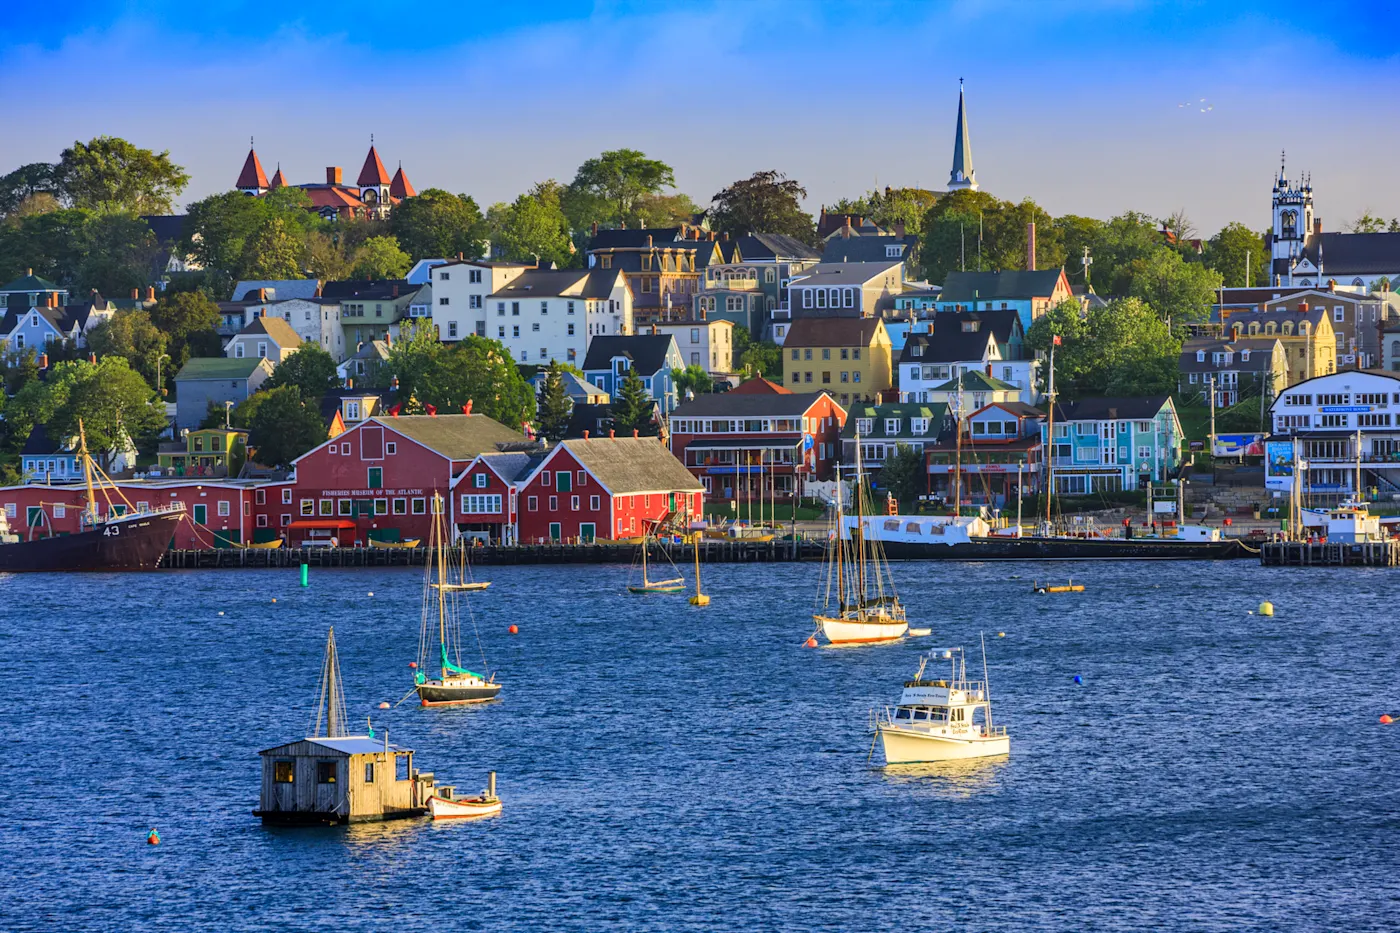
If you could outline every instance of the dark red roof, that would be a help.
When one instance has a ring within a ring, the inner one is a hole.
[[[393,198],[401,199],[416,196],[416,191],[405,175],[400,164],[392,180],[390,187],[390,193]]]
[[[235,186],[240,189],[251,188],[265,188],[269,187],[268,179],[254,150],[250,148],[247,158]]]
[[[759,376],[745,381],[730,390],[730,394],[768,394],[773,395],[792,394],[791,390],[772,382],[765,378]]]
[[[285,187],[289,186],[287,180],[279,166],[270,181],[269,187],[274,188]]]
[[[390,184],[390,178],[373,144],[368,153],[363,167],[358,177],[357,185],[361,187],[371,187]]]

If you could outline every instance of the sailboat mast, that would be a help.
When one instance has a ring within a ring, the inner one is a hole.
[[[866,538],[864,534],[864,513],[863,509],[865,493],[860,444],[856,443],[856,499],[855,503],[857,519],[857,528],[860,532],[859,548],[856,554],[858,572],[859,590],[857,596],[858,604],[862,609],[866,601],[867,591],[866,566]]]
[[[92,462],[86,445],[84,425],[80,418],[78,422],[80,446],[80,454],[83,464],[86,485],[87,503],[86,511],[92,524],[97,524],[97,507],[92,472]]]
[[[846,596],[844,583],[843,568],[845,560],[845,546],[843,541],[844,523],[842,500],[841,467],[838,461],[836,468],[836,528],[835,551],[837,582],[838,609],[844,610],[846,602]],[[859,445],[859,433],[856,437],[857,449]]]
[[[433,527],[438,538],[436,553],[438,572],[438,597],[440,640],[443,661],[442,676],[446,679],[447,671],[445,666],[447,655],[446,642],[445,611],[447,578],[445,571],[445,551],[444,504],[440,496],[434,494],[434,507],[436,511]]]
[[[1054,351],[1058,336],[1052,339],[1049,358],[1050,367],[1048,383],[1048,413],[1046,443],[1044,452],[1046,456],[1046,482],[1045,495],[1046,509],[1045,518],[1047,526],[1051,523],[1051,498],[1053,493],[1054,423],[1055,394],[1054,387]]]

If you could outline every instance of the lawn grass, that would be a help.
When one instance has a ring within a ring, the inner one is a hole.
[[[750,503],[744,500],[739,501],[737,511],[731,507],[731,501],[712,501],[705,502],[704,510],[705,518],[748,521],[751,515],[754,522],[783,523],[792,521],[794,516],[792,503]],[[812,521],[821,519],[825,514],[825,509],[811,500],[800,500],[796,513],[796,521]]]

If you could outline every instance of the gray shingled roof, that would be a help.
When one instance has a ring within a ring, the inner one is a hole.
[[[589,343],[586,358],[582,367],[584,372],[608,370],[612,368],[612,359],[620,355],[630,358],[639,375],[645,377],[654,374],[666,365],[666,357],[670,348],[675,345],[674,338],[668,334],[655,335],[643,334],[630,336],[608,335],[595,336]]]
[[[484,415],[442,414],[436,416],[420,415],[393,417],[376,416],[371,420],[407,437],[452,460],[470,460],[483,453],[496,450],[496,444],[525,442],[524,435]]]
[[[611,438],[567,439],[560,444],[613,494],[627,494],[651,492],[703,492],[703,486],[657,438]]]
[[[1048,298],[1054,291],[1062,272],[1060,268],[1050,270],[1012,270],[1000,272],[949,272],[945,279],[940,300],[947,302],[966,302],[1005,299],[1010,300],[1025,300],[1033,298]]]
[[[1316,265],[1321,265],[1323,278],[1337,278],[1357,274],[1393,274],[1400,270],[1400,233],[1326,233],[1310,236],[1304,255]]]

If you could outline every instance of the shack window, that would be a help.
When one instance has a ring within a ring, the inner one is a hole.
[[[274,781],[277,783],[294,783],[295,771],[293,760],[276,760],[274,763]]]
[[[369,784],[374,783],[374,762],[365,762],[365,768],[364,783]]]
[[[331,784],[336,783],[337,777],[337,761],[333,760],[321,760],[317,762],[317,780],[318,784]]]
[[[403,781],[409,780],[409,766],[410,760],[409,755],[405,754],[394,755],[395,761],[396,781]]]

